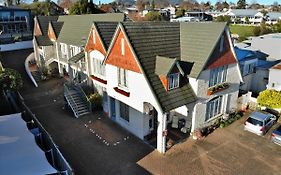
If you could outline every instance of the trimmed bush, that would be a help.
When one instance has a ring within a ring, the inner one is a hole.
[[[281,108],[281,92],[274,90],[266,90],[261,92],[260,91],[259,97],[258,95],[257,101],[260,106],[265,106],[265,107],[274,109],[275,108]]]

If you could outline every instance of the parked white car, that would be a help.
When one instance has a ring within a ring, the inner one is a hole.
[[[272,114],[268,113],[264,111],[254,111],[245,122],[244,125],[244,130],[246,130],[256,134],[260,136],[264,135],[275,123],[276,121],[276,116],[275,116]]]

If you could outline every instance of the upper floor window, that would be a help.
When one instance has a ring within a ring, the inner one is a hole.
[[[220,39],[220,52],[223,52],[224,50],[224,35],[222,35]]]
[[[93,74],[98,76],[98,77],[102,76],[104,79],[105,75],[105,67],[102,63],[103,61],[99,59],[94,59],[93,64],[94,68],[93,69]]]
[[[207,101],[206,112],[206,116],[205,121],[206,121],[222,113],[222,96],[217,96],[219,97],[216,97],[208,102]]]
[[[219,67],[211,70],[210,72],[209,87],[216,86],[214,85],[220,84],[226,81],[227,71],[227,65],[224,66],[220,67]]]
[[[128,79],[127,70],[120,68],[118,68],[118,84],[119,86],[127,88],[128,86]]]
[[[179,73],[176,73],[168,75],[168,90],[172,90],[172,89],[180,87],[179,86],[179,79],[180,75],[179,77],[180,74]]]
[[[123,37],[121,40],[121,55],[123,55],[124,57],[125,53],[125,41]]]
[[[243,72],[243,76],[250,74],[254,72],[255,64],[256,63],[252,63],[250,64],[246,64],[243,66],[240,67],[243,69],[241,69]]]
[[[70,46],[70,57],[72,57],[76,55],[80,52],[80,48],[75,46]]]
[[[67,56],[67,45],[63,43],[60,43],[61,52],[62,56],[61,54],[62,58],[66,58]]]

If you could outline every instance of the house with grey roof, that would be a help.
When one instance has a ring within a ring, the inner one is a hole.
[[[113,14],[99,14],[77,15],[55,16],[45,17],[41,16],[35,17],[35,27],[34,48],[35,56],[38,64],[42,67],[48,67],[52,70],[55,70],[62,75],[68,76],[70,79],[74,79],[75,77],[79,76],[80,81],[87,79],[86,74],[87,74],[84,51],[84,48],[88,38],[88,34],[92,24],[95,21],[124,21],[125,17],[124,14],[111,13]]]
[[[229,9],[229,10],[223,13],[222,15],[225,15],[230,16],[232,24],[233,23],[247,23],[247,19],[248,21],[248,22],[253,24],[257,24],[261,23],[263,18],[263,14],[257,10],[255,9]]]
[[[281,13],[279,12],[269,12],[267,13],[265,19],[266,17],[266,23],[269,24],[275,24],[279,21],[281,21]]]
[[[161,22],[119,22],[115,31],[108,36],[113,37],[108,44],[104,44],[106,49],[105,56],[98,43],[102,40],[97,26],[105,28],[114,24],[95,24],[95,29],[90,35],[86,48],[88,63],[91,78],[94,84],[101,86],[106,94],[107,104],[104,109],[108,117],[141,139],[153,145],[159,152],[164,153],[171,143],[175,143],[186,137],[196,129],[208,126],[224,115],[236,109],[236,103],[241,77],[238,64],[229,34],[229,30],[225,23],[189,23],[185,24]],[[103,68],[98,67],[94,60],[102,60]]]

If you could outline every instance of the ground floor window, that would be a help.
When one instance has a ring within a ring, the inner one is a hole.
[[[216,97],[208,102],[207,105],[206,113],[206,117],[205,121],[206,121],[218,115],[219,114],[221,114],[222,110],[221,111],[222,107],[222,96],[217,96],[219,97]]]
[[[129,122],[129,106],[121,102],[120,103],[120,117]]]

